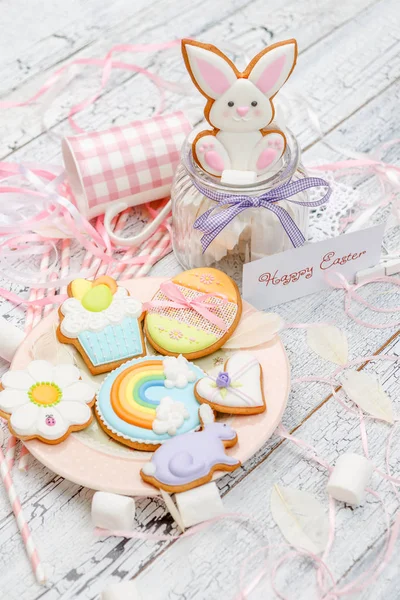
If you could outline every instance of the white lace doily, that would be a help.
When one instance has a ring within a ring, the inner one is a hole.
[[[330,184],[332,191],[330,199],[326,204],[319,207],[310,209],[309,226],[307,240],[310,242],[317,242],[340,235],[343,231],[343,220],[347,218],[359,204],[361,200],[361,195],[357,190],[352,187],[334,179],[331,174],[321,173],[321,176]],[[309,189],[309,197],[310,201],[317,200],[320,196],[320,192]]]

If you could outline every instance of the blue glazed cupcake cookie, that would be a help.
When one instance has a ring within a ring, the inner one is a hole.
[[[136,449],[153,451],[168,439],[198,429],[200,425],[198,411],[200,406],[195,396],[194,387],[197,381],[204,376],[204,372],[181,356],[175,357],[148,356],[130,361],[121,366],[108,375],[102,384],[97,396],[95,408],[99,424],[111,437],[124,444]]]
[[[146,355],[143,333],[142,322],[144,315],[142,303],[138,300],[130,296],[128,291],[124,287],[118,286],[114,278],[103,276],[94,281],[79,279],[73,280],[68,287],[69,298],[62,304],[59,311],[60,317],[60,324],[57,331],[57,336],[60,342],[74,345],[82,356],[91,373],[96,374],[104,373],[114,369],[127,360]]]

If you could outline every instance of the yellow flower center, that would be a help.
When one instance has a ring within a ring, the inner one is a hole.
[[[62,395],[62,391],[55,383],[51,382],[39,382],[30,387],[28,394],[30,401],[40,406],[53,406],[59,403],[61,399]]]

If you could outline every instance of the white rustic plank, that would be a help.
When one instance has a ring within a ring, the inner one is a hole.
[[[344,26],[338,29],[316,46],[306,51],[300,58],[298,66],[288,84],[289,89],[298,88],[309,101],[319,116],[323,132],[326,133],[344,121],[367,102],[378,96],[398,78],[400,73],[400,16],[396,0],[378,2],[361,13]],[[311,136],[306,120],[297,123],[294,129],[303,147],[309,145],[317,136]]]
[[[249,54],[258,50],[267,42],[282,39],[286,36],[299,37],[300,52],[304,53],[308,48],[312,49],[321,37],[333,31],[372,3],[366,0],[355,0],[346,4],[346,10],[331,0],[325,0],[321,3],[314,0],[307,4],[307,9],[298,12],[298,3],[292,0],[284,5],[278,0],[269,3],[268,28],[259,25],[259,16],[265,9],[264,3],[260,0],[244,4],[236,0],[226,4],[207,2],[207,10],[202,2],[187,2],[183,3],[171,3],[171,9],[165,12],[159,8],[159,4],[153,3],[139,14],[108,32],[94,43],[75,54],[74,58],[81,56],[103,56],[115,41],[131,41],[131,31],[135,31],[134,41],[150,42],[188,36],[226,40],[240,45],[240,38]],[[114,75],[98,106],[87,111],[89,119],[80,115],[79,122],[86,128],[103,128],[116,120],[120,123],[149,114],[148,107],[154,106],[155,96],[152,86],[125,72]],[[0,116],[0,127],[4,131],[0,143],[0,155],[6,156],[41,133],[39,120],[32,122],[28,119],[29,112],[12,110]],[[65,119],[67,107],[82,94],[82,86],[69,86],[65,94],[48,111],[47,124],[52,127]],[[180,59],[169,60],[163,57],[158,63],[162,76],[175,78],[179,72],[188,84],[189,80]],[[30,79],[28,84],[20,87],[10,99],[24,99],[35,92],[44,75]],[[85,72],[85,89],[87,95],[97,90],[99,80],[98,71],[91,76]],[[147,55],[134,56],[134,62],[147,66],[153,66],[154,60]],[[68,127],[63,126],[57,130],[67,134]],[[126,81],[128,85],[113,87]],[[309,62],[315,62],[315,56],[311,56]],[[331,89],[322,91],[327,96]],[[304,68],[300,59],[298,67]],[[187,107],[187,100],[181,103]],[[310,18],[313,13],[317,18]]]
[[[139,19],[145,14],[146,1],[142,0],[128,3],[123,0],[116,0],[110,4],[97,0],[87,0],[83,3],[78,0],[72,0],[67,4],[61,0],[55,0],[50,4],[45,4],[38,0],[32,0],[23,12],[18,3],[8,2],[2,18],[2,31],[0,63],[0,93],[3,97],[8,93],[15,90],[28,80],[47,71],[91,44],[118,25],[132,23],[134,18]],[[32,19],[32,15],[41,15],[37,18]],[[17,37],[18,47],[14,46]]]
[[[93,539],[88,518],[91,493],[62,480],[36,464],[27,475],[16,474],[16,482],[23,495],[24,505],[32,517],[31,521],[45,560],[56,567],[51,580],[54,584],[44,596],[33,583],[21,543],[4,497],[0,497],[0,533],[1,545],[10,549],[2,560],[2,572],[7,573],[4,591],[8,596],[29,600],[40,596],[48,599],[95,598],[106,582],[119,581],[135,574],[154,556],[157,548],[154,544],[108,540],[101,543]],[[269,25],[272,19],[274,40],[294,33],[306,45],[312,45],[325,35],[331,37],[329,55],[323,69],[334,60],[336,44],[342,44],[341,29],[329,36],[332,31],[348,20],[347,36],[359,42],[367,31],[374,40],[377,12],[372,3],[348,1],[343,7],[336,3],[307,3],[307,8],[292,2],[281,8],[276,5],[268,16],[268,31],[261,32],[269,37]],[[259,14],[264,4],[255,2],[236,13],[221,13],[221,6],[206,19],[194,5],[192,13],[179,3],[181,19],[173,33],[180,35],[199,31],[202,36],[219,34],[223,38],[239,41],[243,39],[251,51],[260,43]],[[382,140],[392,137],[391,128],[398,126],[393,110],[392,87],[377,104],[378,117],[369,104],[333,134],[338,142],[344,143],[350,134],[352,147],[366,148],[377,131],[377,118],[382,126]],[[100,106],[83,117],[81,122],[90,127],[107,126],[112,119],[123,122],[135,115],[145,114],[151,87],[142,86],[137,103],[132,108],[132,98],[137,94],[138,86],[134,79],[105,96]],[[340,324],[347,327],[347,320],[342,317],[342,291],[294,302],[281,308],[287,320],[323,320],[340,314]],[[306,348],[303,333],[286,331],[283,338],[289,347],[295,376],[313,373],[317,367],[327,372],[328,365],[318,362]],[[325,388],[315,385],[293,392],[285,421],[289,427],[298,424],[325,395]],[[202,559],[203,566],[196,564],[204,549],[196,545],[189,575],[200,566],[202,575],[196,578],[195,598],[213,598],[216,589],[225,590],[225,575],[219,570],[210,587],[206,588],[208,562]],[[47,136],[41,136],[15,154],[15,159],[32,159],[59,162],[59,142],[54,142]],[[349,323],[350,348],[353,355],[375,351],[391,331],[375,332],[360,330]],[[152,501],[141,501],[139,507],[140,521],[163,533],[170,531],[171,523],[161,505]],[[224,477],[219,487],[224,493],[237,484],[226,498],[248,481],[246,475],[264,458],[277,440],[271,440],[234,478]],[[127,19],[124,27],[107,32],[86,54],[93,55],[94,49],[108,48],[115,32],[132,32],[132,20]],[[231,553],[222,552],[227,561],[235,565],[239,555],[231,539],[246,540],[245,536],[233,529],[229,541]],[[153,270],[153,274],[178,272],[179,268],[171,255]],[[371,81],[378,86],[371,91],[361,83],[360,96],[372,97],[383,89],[380,75]],[[171,33],[171,24],[160,19],[153,24],[162,23],[149,37]],[[12,146],[19,147],[21,141],[27,142],[38,132],[34,128]],[[345,447],[347,431],[343,430],[333,443]],[[184,580],[175,597],[188,597]],[[381,12],[385,6],[390,19],[393,3],[379,3]],[[249,484],[250,493],[259,492],[254,477]],[[318,100],[326,98],[330,82],[329,78]],[[315,48],[311,63],[322,51],[319,43]],[[213,26],[214,15],[218,13],[222,24]],[[155,7],[149,7],[144,16],[155,15]],[[356,110],[347,97],[346,110]],[[360,557],[369,541],[369,537],[358,551]],[[57,108],[56,114],[65,114],[65,105]],[[322,146],[316,146],[316,152],[326,157]],[[371,6],[366,18],[361,11],[366,6]],[[368,297],[373,298],[376,290],[365,290]],[[342,115],[335,109],[335,119],[347,116],[348,112]],[[340,105],[340,97],[331,100],[335,107]],[[125,81],[126,77],[116,77],[114,83]],[[361,12],[356,24],[350,19]],[[283,471],[285,463],[283,459],[277,463]],[[140,23],[134,31],[145,32]],[[307,134],[306,144],[316,138]],[[269,460],[256,469],[255,473],[265,465],[271,465]],[[316,10],[320,10],[318,18],[312,19]],[[177,3],[168,3],[168,8],[175,8]],[[387,22],[378,19],[379,28]],[[210,11],[214,10],[213,3],[209,3]],[[310,478],[310,486],[317,485]],[[356,108],[361,104],[357,97]],[[14,318],[15,310],[8,315]],[[37,84],[32,77],[31,85]]]
[[[81,52],[74,54],[73,58],[86,57],[103,57],[117,43],[157,43],[188,35],[194,36],[207,29],[216,22],[236,12],[244,4],[239,0],[234,0],[222,6],[208,1],[207,10],[204,10],[204,4],[199,0],[195,2],[184,0],[183,3],[170,2],[168,9],[157,3],[148,4],[132,17],[129,17],[109,31],[105,30],[104,35],[98,36],[90,47],[84,46]],[[29,108],[25,114],[17,109],[10,109],[5,119],[1,114],[0,125],[3,133],[0,154],[7,155],[15,149],[25,145],[34,137],[41,134],[41,125],[38,118],[33,125],[28,123]],[[89,67],[85,73],[84,85],[69,86],[65,97],[55,100],[54,105],[49,112],[47,122],[50,127],[65,119],[67,109],[78,100],[98,90],[100,79],[100,71]],[[142,105],[138,99],[142,91],[143,83],[141,79],[129,97],[129,104],[131,111],[128,121],[136,117],[152,113],[154,109],[154,86],[144,87],[146,104]],[[51,71],[30,80],[9,96],[8,100],[20,100],[32,96],[47,79]],[[120,53],[117,58],[149,68],[154,65],[155,56],[148,53],[124,53]],[[105,95],[123,82],[131,80],[134,76],[131,72],[121,71],[113,74]],[[106,121],[107,127],[113,123],[113,115],[108,115]],[[71,60],[59,61],[58,68]],[[89,128],[97,127],[95,121]]]

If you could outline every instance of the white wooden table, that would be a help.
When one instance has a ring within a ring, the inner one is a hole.
[[[400,9],[398,0],[285,0],[114,0],[108,3],[101,0],[1,1],[0,72],[0,98],[23,99],[32,94],[54,70],[76,57],[103,56],[114,43],[154,42],[192,36],[211,43],[225,40],[242,45],[250,56],[266,44],[294,36],[299,42],[300,56],[292,84],[309,97],[320,118],[325,137],[332,143],[367,152],[379,143],[400,136],[399,114],[400,90]],[[44,562],[50,565],[50,586],[41,589],[34,581],[6,496],[0,487],[0,597],[5,600],[65,600],[74,598],[95,599],[106,585],[135,577],[145,600],[230,599],[238,593],[238,569],[253,545],[282,543],[282,538],[270,515],[269,500],[272,485],[277,482],[311,492],[326,503],[326,474],[307,460],[296,448],[274,436],[243,468],[217,482],[227,510],[248,513],[260,520],[259,532],[226,521],[190,539],[159,543],[109,538],[101,541],[94,537],[90,520],[90,505],[93,492],[64,480],[34,461],[27,474],[15,471],[15,481]],[[88,70],[74,81],[66,93],[50,107],[46,120],[49,131],[44,135],[34,109],[12,110],[0,114],[0,160],[61,163],[60,136],[70,131],[66,120],[67,108],[98,86],[98,74]],[[322,384],[295,385],[282,423],[313,446],[331,464],[344,451],[362,452],[358,423],[334,401]],[[380,505],[370,499],[360,508],[339,507],[336,539],[329,563],[339,583],[349,581],[371,564],[384,539],[385,528]],[[400,341],[395,328],[373,330],[358,326],[343,314],[343,291],[330,291],[279,306],[279,311],[288,322],[333,321],[348,332],[351,358],[383,352],[400,354]],[[150,115],[157,100],[150,82],[127,72],[115,72],[100,101],[77,118],[82,127],[96,129]],[[288,351],[293,377],[333,372],[334,366],[313,355],[306,344],[304,330],[286,330],[282,337]],[[282,590],[295,600],[308,600],[314,596],[315,572],[308,564],[297,561],[282,570],[277,580]],[[138,501],[138,519],[143,529],[160,533],[177,532],[161,501],[145,499]],[[374,600],[399,598],[398,581],[400,554],[397,547],[393,560],[375,585],[354,597]],[[316,159],[338,160],[338,156],[321,143],[307,121],[299,117],[294,128],[304,150],[305,161]],[[384,449],[389,430],[386,426],[367,422],[370,450],[379,466],[384,464]],[[396,406],[400,390],[400,373],[387,362],[367,368],[379,373]],[[167,59],[146,55],[129,59],[172,78],[176,72],[177,57]],[[373,484],[385,500],[392,519],[399,506],[388,484],[374,475]],[[23,328],[24,311],[1,301],[0,313]],[[155,266],[151,274],[174,274],[180,270],[172,254]],[[267,579],[250,595],[251,599],[274,598]],[[394,474],[399,471],[399,436],[395,435],[391,463]],[[399,304],[393,294],[380,296],[379,303]],[[363,291],[364,297],[376,300],[377,286]],[[390,155],[393,162],[400,159],[398,147]],[[367,310],[355,307],[354,312],[367,317]],[[11,288],[20,293],[24,290],[15,285]],[[383,324],[387,316],[376,317]]]

